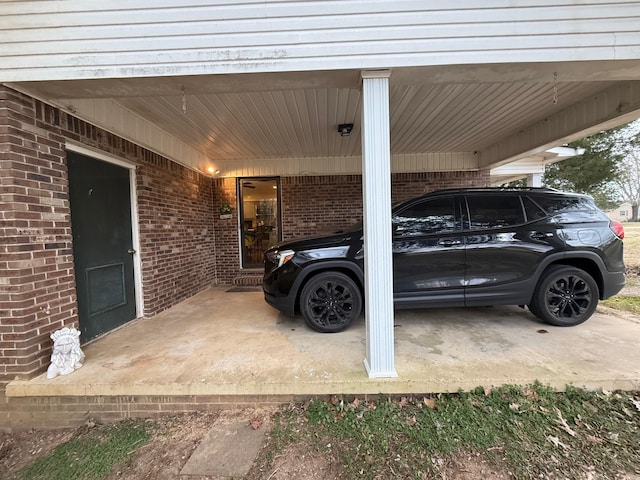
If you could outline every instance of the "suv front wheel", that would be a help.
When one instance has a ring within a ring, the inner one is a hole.
[[[578,268],[562,265],[556,265],[550,267],[546,270],[538,284],[529,308],[532,313],[543,321],[556,326],[574,326],[584,322],[593,314],[598,304],[599,294],[597,284],[589,274]]]
[[[302,290],[300,298],[300,310],[307,323],[312,329],[324,333],[332,333],[339,332],[347,328],[359,317],[362,306],[362,296],[358,287],[352,279],[346,275],[338,272],[324,272],[316,275],[309,280]]]

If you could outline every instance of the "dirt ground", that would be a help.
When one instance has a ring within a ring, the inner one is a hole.
[[[258,416],[273,415],[275,410],[261,410],[189,413],[156,418],[149,421],[152,426],[152,438],[150,442],[134,451],[127,462],[116,467],[106,479],[111,480],[168,480],[173,479],[196,480],[221,480],[215,477],[201,476],[183,476],[179,473],[200,442],[217,421],[242,418],[254,419]],[[306,444],[293,444],[278,453],[274,451],[268,434],[263,448],[244,480],[339,480],[347,478],[343,473],[338,458],[314,449]],[[34,430],[24,432],[0,433],[0,478],[7,479],[20,469],[72,438],[76,434],[86,429],[99,427],[92,424],[78,428],[47,431]],[[476,455],[459,455],[439,464],[440,478],[456,480],[483,480],[488,478],[502,480],[512,478],[507,471],[497,471],[487,464],[482,457]]]

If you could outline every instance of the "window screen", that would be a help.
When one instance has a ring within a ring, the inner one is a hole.
[[[471,196],[467,197],[468,203],[471,229],[478,229],[497,228],[514,225],[524,224],[524,214],[520,198],[518,195],[510,196],[498,195],[500,196]]]

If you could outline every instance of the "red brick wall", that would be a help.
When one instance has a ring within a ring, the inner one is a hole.
[[[66,163],[65,140],[70,139],[139,164],[136,171],[145,315],[152,316],[206,288],[215,279],[213,186],[211,179],[172,162],[152,152],[6,87],[0,86],[0,271],[0,381],[19,375],[31,376],[44,370],[48,364],[51,351],[50,332],[64,326],[78,326]]]
[[[238,220],[238,210],[236,184],[236,178],[221,178],[213,180],[214,188],[213,201],[215,216],[213,227],[215,231],[215,239],[216,269],[214,277],[217,283],[231,283],[233,279],[240,271],[239,231]],[[231,207],[232,211],[231,218],[220,219],[220,209],[225,202]]]
[[[334,230],[346,227],[362,219],[362,184],[360,175],[344,175],[340,176],[291,177],[281,178],[282,221],[282,240],[288,240],[301,237],[330,233]]]
[[[136,172],[145,316],[152,316],[192,296],[212,284],[215,277],[213,201],[213,192],[211,179],[158,156],[142,162]]]
[[[0,272],[0,378],[12,377],[18,374],[32,374],[44,368],[50,354],[50,332],[76,323],[75,283],[71,245],[70,213],[67,195],[67,181],[63,147],[64,139],[57,131],[44,128],[35,120],[35,104],[31,99],[6,88],[0,88]]]

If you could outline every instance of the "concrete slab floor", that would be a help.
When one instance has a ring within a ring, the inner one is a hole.
[[[396,311],[395,320],[395,343],[397,379],[369,379],[364,369],[365,343],[364,318],[348,330],[338,334],[319,334],[309,329],[300,316],[292,320],[266,305],[260,292],[227,292],[228,287],[213,287],[155,317],[138,320],[83,347],[86,357],[85,366],[70,375],[49,380],[43,375],[27,381],[14,381],[7,386],[7,396],[178,395],[273,395],[386,394],[452,392],[483,386],[510,384],[529,384],[537,380],[560,390],[569,384],[588,388],[623,389],[640,389],[640,319],[602,308],[587,322],[577,327],[559,328],[542,324],[529,312],[516,307],[470,308]]]

